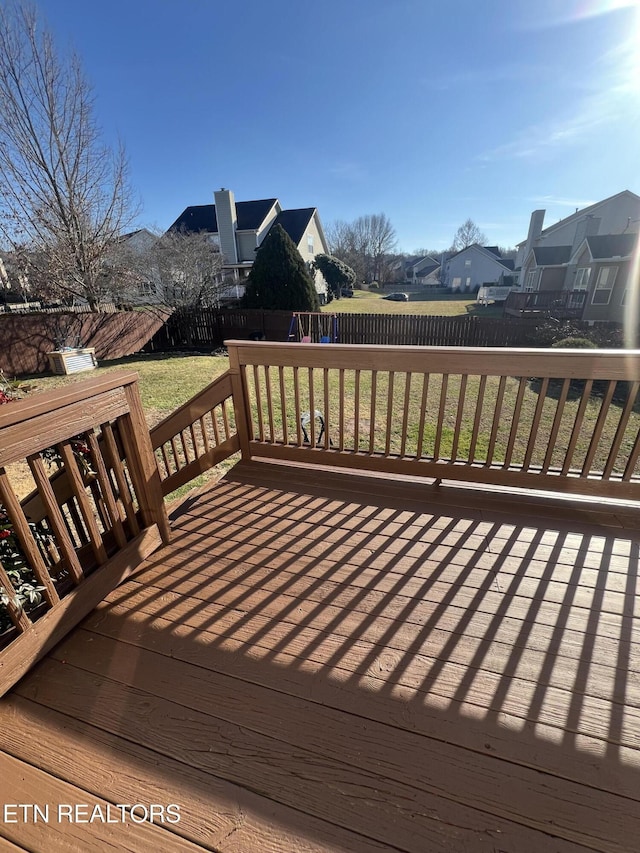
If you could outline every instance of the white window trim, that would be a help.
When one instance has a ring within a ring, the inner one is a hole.
[[[593,292],[591,304],[596,305],[605,306],[609,304],[617,276],[618,266],[601,266],[598,272],[598,277]],[[611,277],[607,271],[607,281],[603,285],[601,282],[604,270],[613,270]],[[605,302],[600,299],[596,300],[596,295],[604,293],[608,294]]]
[[[590,267],[582,267],[577,269],[576,274],[573,290],[587,290],[591,271]]]

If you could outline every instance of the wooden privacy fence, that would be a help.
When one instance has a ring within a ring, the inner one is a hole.
[[[148,311],[138,311],[110,313],[77,313],[73,312],[13,314],[0,314],[0,367],[8,377],[40,372],[48,369],[47,352],[57,350],[61,345],[93,347],[99,360],[120,358],[141,350],[157,331],[162,328],[170,313],[162,308]]]
[[[0,573],[2,632],[0,636],[0,696],[160,543],[169,539],[168,521],[162,500],[160,481],[137,388],[137,373],[119,372],[6,405],[0,409]]]
[[[451,317],[410,315],[358,314],[338,313],[337,318],[338,342],[348,344],[375,344],[429,346],[513,346],[531,345],[539,321],[476,317],[468,315]],[[226,339],[249,339],[261,336],[270,341],[287,341],[293,313],[283,311],[194,309],[187,311],[177,310],[154,336],[146,348],[152,351],[176,349],[213,349],[221,347]]]
[[[488,484],[640,500],[640,416],[638,398],[640,383],[640,351],[472,349],[256,343],[228,342],[240,446],[245,458],[259,457]]]

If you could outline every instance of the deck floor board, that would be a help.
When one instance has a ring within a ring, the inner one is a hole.
[[[640,828],[640,649],[638,598],[638,516],[628,508],[487,492],[259,463],[235,467],[218,485],[191,496],[173,515],[174,542],[151,557],[0,702],[0,756],[6,801],[13,793],[15,767],[26,782],[53,797],[76,797],[77,802],[176,802],[184,815],[178,826],[102,827],[103,836],[77,824],[66,840],[85,839],[85,849],[104,849],[121,832],[130,850],[308,851],[312,853],[383,851],[525,851],[636,851]],[[47,827],[24,827],[24,836],[0,823],[0,841],[40,850]],[[51,838],[62,844],[65,834],[59,826]]]

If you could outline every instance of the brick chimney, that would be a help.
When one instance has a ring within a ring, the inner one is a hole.
[[[217,224],[221,252],[227,264],[238,264],[238,255],[236,239],[237,221],[236,207],[234,194],[229,190],[222,188],[214,193]]]

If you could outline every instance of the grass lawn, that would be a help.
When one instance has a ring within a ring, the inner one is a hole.
[[[323,312],[333,313],[392,314],[444,316],[469,315],[488,317],[502,317],[503,312],[502,305],[480,306],[476,301],[475,294],[440,294],[426,295],[409,293],[409,302],[396,302],[383,299],[384,294],[377,292],[355,290],[353,298],[342,298],[322,307]],[[397,291],[403,291],[400,286]]]

